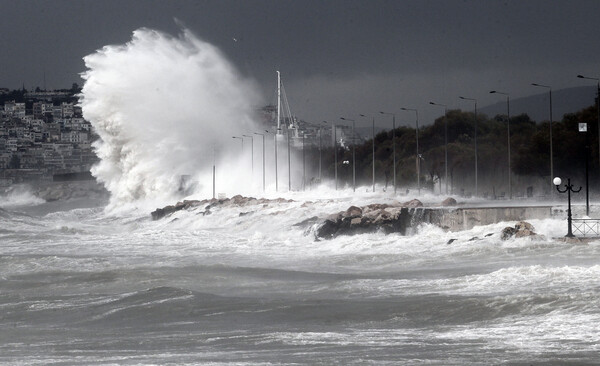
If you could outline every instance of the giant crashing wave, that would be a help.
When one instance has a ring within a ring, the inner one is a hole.
[[[201,40],[185,29],[176,37],[154,30],[142,28],[134,31],[131,41],[121,45],[109,45],[84,58],[87,69],[82,75],[85,81],[81,97],[83,115],[92,125],[99,138],[93,145],[100,162],[93,167],[92,174],[111,192],[111,205],[116,206],[138,201],[150,201],[159,204],[173,200],[183,175],[190,175],[193,180],[200,182],[196,192],[205,193],[211,190],[213,160],[218,160],[223,175],[220,186],[237,183],[249,174],[245,169],[235,168],[240,150],[222,148],[231,142],[231,135],[254,130],[253,111],[259,100],[254,83],[242,77],[216,47]]]

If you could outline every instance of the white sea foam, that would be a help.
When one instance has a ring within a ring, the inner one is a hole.
[[[29,190],[23,186],[15,185],[4,195],[0,196],[0,208],[11,208],[21,206],[29,206],[42,204],[46,201],[36,196]]]

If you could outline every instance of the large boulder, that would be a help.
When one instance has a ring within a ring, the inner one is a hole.
[[[516,234],[517,230],[513,227],[505,227],[501,232],[501,239],[503,240],[507,240],[514,236]]]
[[[343,217],[345,218],[352,219],[356,218],[360,218],[362,216],[363,210],[360,208],[355,206],[351,206],[344,212]]]
[[[502,230],[501,235],[501,240],[507,240],[514,236],[515,238],[528,237],[541,237],[534,231],[534,227],[529,223],[524,221],[520,221],[513,227],[507,227]]]
[[[381,204],[375,203],[377,204],[370,204],[364,207],[363,208],[363,215],[373,211],[378,211],[386,208],[391,206],[387,204]]]
[[[515,237],[520,238],[518,237],[536,236],[537,234],[535,233],[533,225],[527,222],[521,221],[516,224],[515,227],[516,230]]]
[[[452,206],[456,206],[457,205],[457,201],[453,198],[451,197],[449,197],[442,201],[441,205],[444,207]]]
[[[419,200],[418,199],[414,199],[403,203],[402,207],[403,206],[408,208],[412,208],[423,207],[423,203]]]

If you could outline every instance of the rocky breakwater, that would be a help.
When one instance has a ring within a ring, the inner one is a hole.
[[[193,210],[202,209],[201,214],[204,215],[208,215],[211,213],[211,209],[218,207],[239,207],[257,205],[267,206],[271,203],[276,203],[293,202],[293,200],[288,200],[281,198],[271,200],[262,198],[258,199],[253,197],[244,197],[240,195],[237,195],[230,198],[218,199],[192,200],[186,200],[178,202],[174,205],[169,205],[162,208],[158,208],[154,211],[151,214],[153,220],[159,220],[181,210]],[[242,216],[250,212],[244,212],[239,214]]]
[[[414,199],[407,202],[396,204],[373,204],[362,207],[352,206],[346,210],[329,216],[317,225],[315,232],[317,238],[329,239],[341,235],[350,235],[382,231],[386,233],[399,233],[405,235],[408,229],[422,222],[441,223],[441,211],[423,207],[421,201]]]

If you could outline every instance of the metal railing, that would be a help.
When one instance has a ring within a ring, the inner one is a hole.
[[[600,219],[572,219],[572,226],[573,234],[577,235],[581,235],[585,237],[588,236],[600,236]]]

